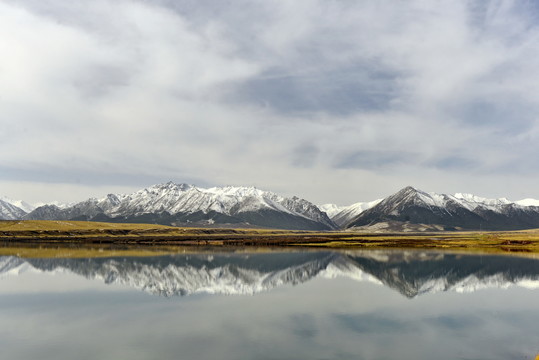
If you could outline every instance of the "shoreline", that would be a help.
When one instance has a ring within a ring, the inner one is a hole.
[[[210,246],[215,247],[257,247],[359,249],[400,249],[443,250],[494,253],[518,253],[539,254],[539,230],[504,231],[426,232],[374,233],[331,231],[326,232],[295,230],[210,228],[185,228],[148,224],[105,223],[77,221],[0,221],[0,246],[24,245],[35,246],[44,245],[89,246],[194,247]]]

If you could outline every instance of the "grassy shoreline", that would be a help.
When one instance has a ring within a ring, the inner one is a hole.
[[[443,250],[491,253],[539,253],[539,230],[508,231],[502,232],[472,232],[385,233],[333,232],[325,232],[261,229],[195,228],[184,228],[147,224],[129,224],[74,221],[0,221],[0,245],[11,246],[24,244],[31,245],[92,245],[96,246],[111,245],[163,246],[167,247],[190,246],[238,247],[245,246],[270,247],[296,247],[358,249],[408,249]]]

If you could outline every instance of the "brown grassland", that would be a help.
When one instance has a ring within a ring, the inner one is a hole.
[[[70,221],[0,221],[0,255],[9,253],[13,254],[13,249],[25,249],[26,255],[31,257],[31,247],[27,245],[41,246],[40,254],[44,255],[49,250],[52,256],[59,255],[53,246],[61,246],[66,251],[85,256],[100,256],[103,246],[122,246],[121,254],[137,256],[184,251],[190,248],[204,246],[235,247],[249,246],[266,247],[304,247],[354,249],[384,249],[393,248],[443,250],[490,253],[539,254],[539,229],[532,230],[497,232],[432,232],[410,233],[406,232],[394,233],[365,233],[341,231],[329,232],[298,231],[265,229],[185,228],[148,224],[128,224]],[[138,245],[130,249],[128,245]],[[76,249],[83,244],[84,248]],[[66,250],[67,244],[71,250]],[[113,255],[107,251],[107,256]]]

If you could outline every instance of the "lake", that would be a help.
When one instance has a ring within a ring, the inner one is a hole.
[[[154,256],[107,256],[106,252],[91,258],[25,258],[14,256],[0,256],[0,346],[2,359],[78,360],[91,359],[201,359],[415,359],[534,359],[539,353],[539,260],[531,257],[474,255],[413,251],[274,251],[249,249],[236,252],[212,251],[182,253]]]

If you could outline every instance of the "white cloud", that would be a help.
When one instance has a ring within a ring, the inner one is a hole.
[[[508,189],[507,184],[532,184],[539,174],[530,158],[539,150],[535,138],[538,121],[539,28],[535,25],[539,11],[528,2],[496,1],[473,4],[464,2],[304,1],[217,2],[119,1],[25,1],[4,1],[0,7],[0,126],[0,180],[36,183],[74,184],[77,199],[90,188],[125,185],[126,189],[168,179],[216,185],[244,184],[301,196],[317,202],[349,203],[377,198],[408,184],[434,191],[476,192],[485,196],[539,197],[534,185]],[[23,192],[15,184],[3,188],[7,196]]]

